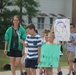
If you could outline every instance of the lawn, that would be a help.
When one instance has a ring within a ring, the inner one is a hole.
[[[5,54],[4,56],[3,50],[0,50],[0,72],[2,68],[5,64],[9,63],[9,59]]]
[[[60,59],[62,67],[63,66],[68,66],[66,54],[66,50],[63,51],[63,56],[61,56],[61,59]]]
[[[5,54],[4,56],[3,50],[0,50],[0,72],[2,68],[5,64],[10,63],[9,60],[9,59]],[[61,66],[64,67],[62,66],[67,66],[67,61],[66,54],[66,50],[62,51],[65,53],[62,54],[64,54],[61,58]]]

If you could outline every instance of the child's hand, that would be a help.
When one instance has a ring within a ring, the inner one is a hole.
[[[70,41],[72,41],[72,38],[70,38]]]
[[[27,47],[29,45],[25,44],[25,43],[21,38],[20,41],[23,45],[23,46]]]
[[[40,62],[40,58],[38,58],[38,64]]]
[[[22,56],[25,55],[25,50],[22,50]]]
[[[7,50],[5,48],[4,53],[6,56],[7,54]]]
[[[74,41],[72,41],[72,44],[76,45],[76,42]]]
[[[24,43],[24,42],[21,38],[20,41],[23,45]]]

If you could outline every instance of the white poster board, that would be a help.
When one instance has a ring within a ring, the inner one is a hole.
[[[70,19],[56,19],[54,23],[54,26],[55,38],[60,41],[69,41],[70,39]]]

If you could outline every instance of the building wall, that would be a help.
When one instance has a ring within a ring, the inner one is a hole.
[[[52,13],[56,15],[61,14],[62,14],[67,18],[68,16],[71,20],[72,16],[72,0],[39,0],[40,6],[38,9],[40,10],[40,13],[45,13],[49,16],[45,16],[44,27],[45,28],[50,28],[50,19],[49,21],[50,15],[48,14]],[[37,17],[33,19],[34,24],[35,22],[36,27],[39,31],[40,34],[42,31],[42,29],[38,29],[37,26],[37,19],[38,15]],[[59,17],[53,17],[54,20],[58,18]]]
[[[72,10],[72,22],[76,24],[76,0],[73,0],[72,7],[73,7]]]
[[[64,10],[64,14],[65,16],[70,18],[72,23],[72,0],[65,0],[65,4],[64,8],[65,6]]]
[[[63,14],[65,16],[65,18],[68,18],[69,17],[72,20],[73,19],[73,22],[75,23],[75,18],[76,18],[75,14],[76,15],[76,8],[75,7],[76,6],[76,0],[73,0],[73,3],[72,3],[72,0],[38,0],[40,4],[40,7],[38,8],[40,10],[40,13],[44,13],[47,14],[47,16],[43,16],[44,17],[44,30],[45,28],[50,28],[50,17],[53,17],[53,21],[55,21],[55,19],[59,18],[57,16],[58,16],[58,14]],[[41,33],[43,29],[38,29],[37,26],[38,25],[37,17],[42,17],[42,16],[38,16],[38,15],[36,17],[32,19],[33,22],[41,35]],[[23,16],[23,18],[26,24],[26,26],[28,24],[28,16]],[[54,14],[57,15],[56,17],[55,16],[51,16],[50,14]],[[12,9],[15,8],[16,9],[14,6],[13,8],[11,7],[10,9]],[[23,11],[26,11],[24,8]],[[72,5],[74,8],[72,8]],[[73,12],[72,12],[73,9]],[[72,18],[73,15],[73,18]],[[17,8],[19,10],[19,9]],[[73,14],[72,13],[73,13]]]
[[[63,13],[64,9],[63,11],[64,7],[64,2],[66,1],[62,0],[39,0],[40,2],[40,8],[39,8],[41,12],[48,13],[57,13],[55,14]]]

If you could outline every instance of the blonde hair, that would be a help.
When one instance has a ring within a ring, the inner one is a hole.
[[[50,29],[44,29],[43,31],[44,35],[48,35],[48,34],[50,31]]]
[[[49,31],[46,35],[45,33],[45,36],[52,36],[54,39],[55,37],[54,33],[50,31],[50,33]]]

